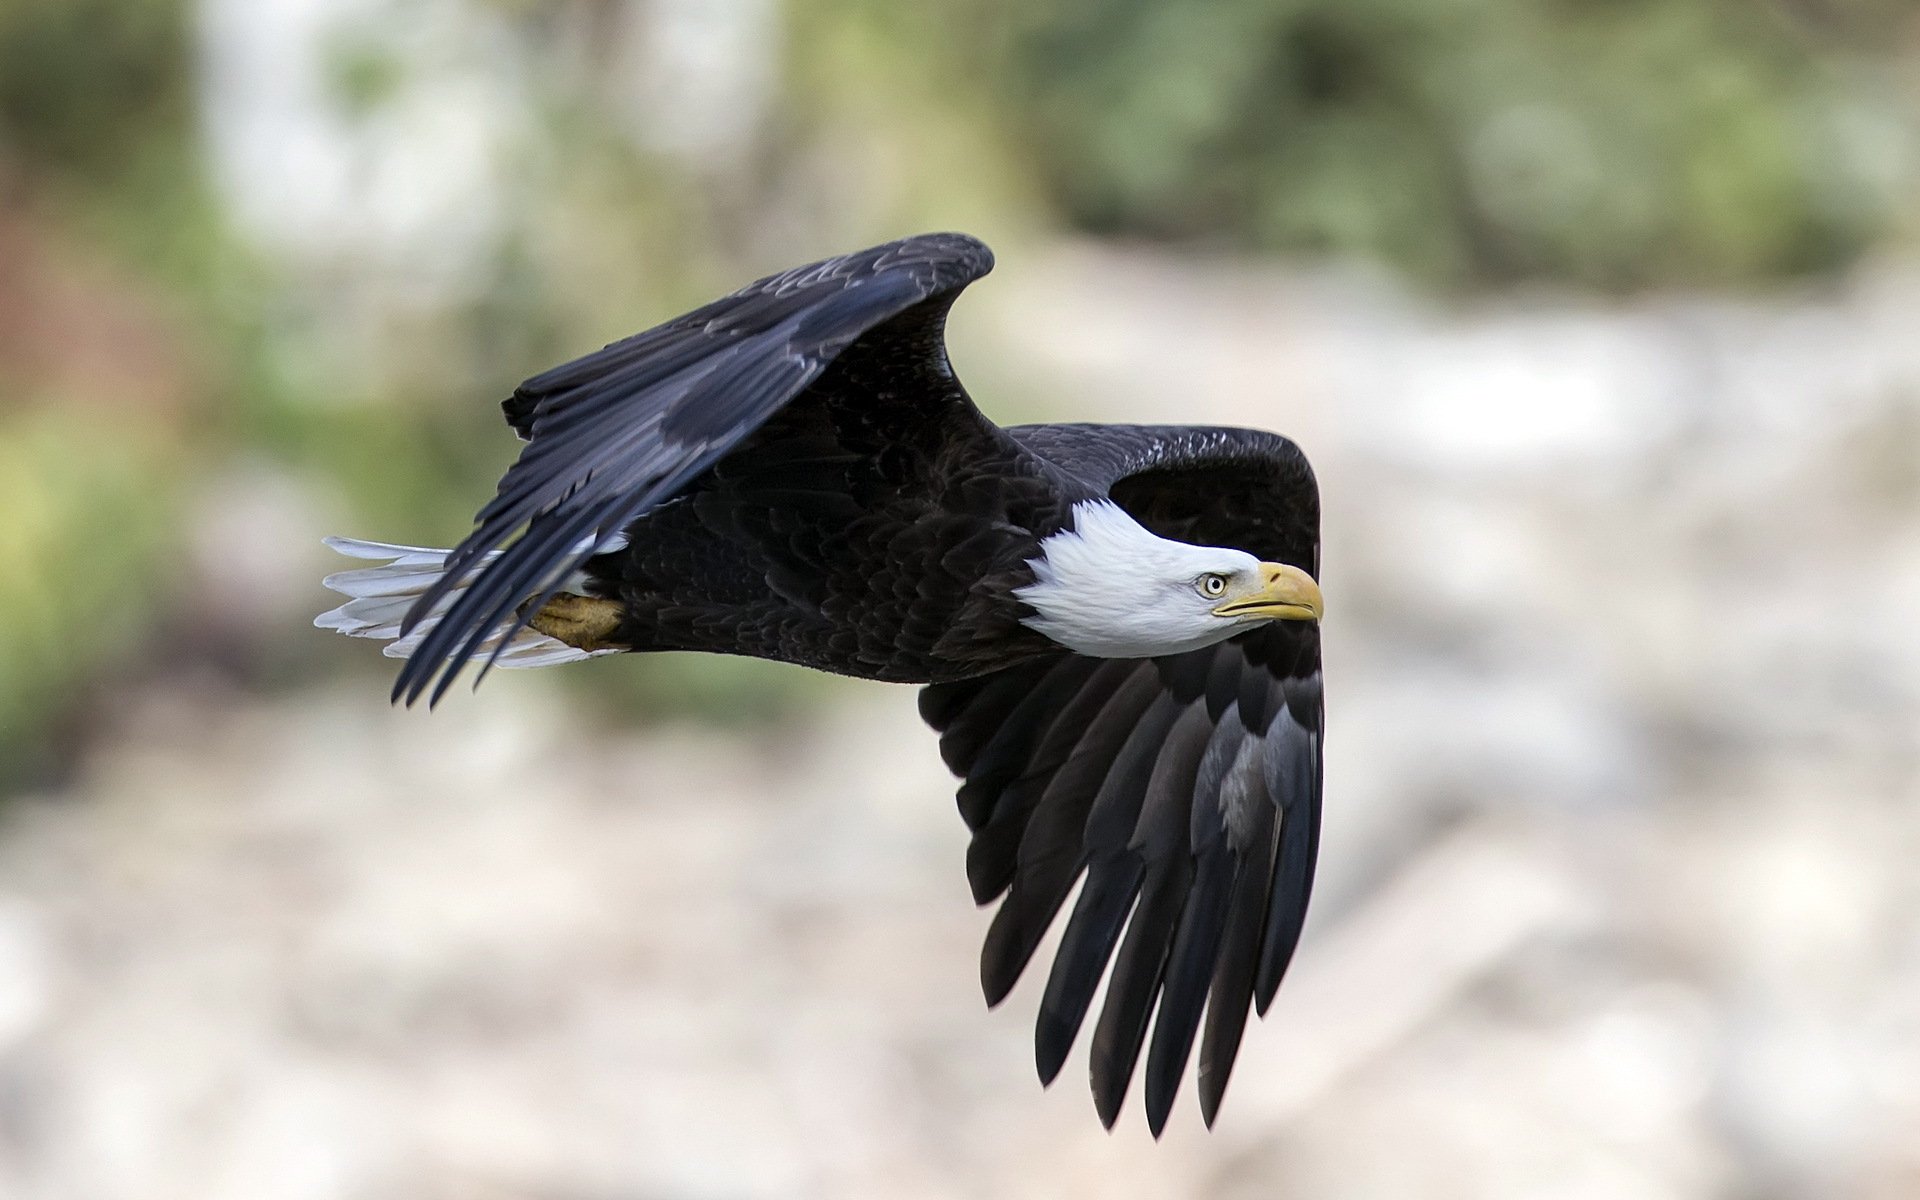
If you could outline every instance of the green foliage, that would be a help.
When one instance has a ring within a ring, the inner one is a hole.
[[[1912,192],[1913,108],[1879,83],[1875,61],[1850,47],[1896,27],[1901,5],[1833,7],[1830,26],[1796,26],[1792,8],[1738,0],[1191,0],[977,0],[973,37],[949,43],[972,64],[1019,153],[1066,219],[1093,232],[1378,258],[1440,283],[1547,277],[1605,287],[1740,282],[1841,266],[1888,227]],[[1888,189],[1883,168],[1904,156],[1907,173]]]
[[[0,7],[0,151],[46,168],[75,173],[97,183],[120,177],[129,163],[150,154],[157,146],[177,145],[191,99],[185,0],[10,0]]]
[[[0,421],[0,563],[0,625],[0,750],[21,746],[69,700],[66,685],[127,654],[146,631],[173,508],[167,457],[149,439],[131,438],[97,420],[55,418],[49,414],[19,413]],[[18,750],[0,759],[0,777],[13,773]]]

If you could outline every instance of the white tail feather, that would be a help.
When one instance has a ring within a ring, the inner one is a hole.
[[[390,560],[379,566],[337,572],[324,578],[324,586],[349,598],[345,603],[316,617],[314,625],[351,636],[389,640],[382,653],[389,657],[408,658],[479,570],[501,552],[496,551],[484,557],[468,574],[468,579],[448,592],[404,639],[399,636],[401,621],[419,597],[441,577],[448,550],[387,544],[340,537],[327,537],[323,544],[348,557],[366,560]],[[509,669],[548,666],[618,652],[614,650],[584,651],[527,627],[515,633],[494,665]],[[497,632],[481,643],[477,656],[485,658],[501,643]],[[601,547],[602,553],[619,547],[612,538]]]

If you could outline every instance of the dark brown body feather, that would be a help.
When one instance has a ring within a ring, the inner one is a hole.
[[[857,345],[835,362],[807,392],[776,414],[679,496],[628,526],[628,549],[587,563],[597,593],[622,600],[630,616],[616,639],[639,650],[694,650],[749,655],[875,680],[918,683],[964,678],[1054,652],[1058,647],[1019,622],[1027,611],[1010,592],[1034,580],[1026,562],[1039,554],[1039,540],[1066,524],[1071,504],[1095,494],[983,419],[953,379],[924,358],[882,354]],[[874,404],[874,396],[914,396],[914,403]]]

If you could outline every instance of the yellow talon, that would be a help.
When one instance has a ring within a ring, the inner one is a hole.
[[[611,639],[624,617],[624,607],[617,601],[561,592],[548,601],[529,621],[529,628],[586,652],[616,647]]]

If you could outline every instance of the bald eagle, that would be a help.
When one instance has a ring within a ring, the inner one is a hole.
[[[1201,1113],[1213,1124],[1251,1006],[1264,1015],[1297,945],[1314,874],[1322,784],[1317,485],[1300,449],[1274,433],[1216,427],[1067,424],[997,427],[976,408],[947,361],[943,324],[957,293],[992,267],[991,251],[967,235],[932,233],[792,269],[524,382],[503,405],[525,446],[463,542],[449,551],[329,538],[347,556],[388,561],[324,581],[350,599],[315,622],[354,636],[390,639],[386,654],[404,659],[393,698],[438,700],[464,665],[539,666],[616,652],[686,650],[754,656],[872,680],[923,685],[919,711],[937,732],[971,838],[965,865],[976,903],[1001,902],[984,943],[980,977],[990,1007],[1008,995],[1075,885],[1085,877],[1046,982],[1035,1033],[1040,1079],[1054,1079],[1112,963],[1089,1060],[1097,1113],[1111,1127],[1144,1048],[1145,1112],[1158,1137],[1198,1036]]]

